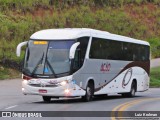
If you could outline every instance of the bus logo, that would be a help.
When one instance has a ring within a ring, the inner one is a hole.
[[[125,88],[125,86],[127,86],[131,79],[132,75],[132,68],[131,68],[129,69],[128,69],[124,76],[122,83],[122,87]]]
[[[111,64],[109,63],[102,63],[100,70],[101,71],[106,72],[110,71],[111,67]]]

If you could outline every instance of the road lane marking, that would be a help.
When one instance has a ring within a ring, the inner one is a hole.
[[[19,105],[15,105],[5,108],[6,110],[11,109],[18,106]]]
[[[130,104],[132,104],[139,101],[140,99],[137,100],[135,100],[124,103],[119,105],[112,110],[111,115],[112,119],[111,117],[112,120],[116,120],[116,116],[115,115],[117,114],[115,113],[119,111],[119,107],[120,108],[123,106]]]
[[[122,115],[123,111],[124,111],[128,108],[136,104],[139,104],[140,102],[149,101],[156,100],[160,100],[160,98],[146,98],[144,99],[140,99],[127,102],[119,105],[112,110],[111,116],[111,120],[117,120],[117,117],[124,117]],[[116,113],[118,113],[117,115],[116,117]]]
[[[143,102],[148,101],[146,102],[150,101],[155,100],[160,100],[160,98],[148,98],[144,99],[139,99],[138,103],[142,102],[145,101]],[[137,104],[137,102],[134,102],[134,103],[126,105],[127,106],[123,106],[118,110],[120,111],[124,111],[131,106]]]

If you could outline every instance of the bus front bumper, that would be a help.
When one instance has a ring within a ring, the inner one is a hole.
[[[69,97],[84,96],[86,92],[84,91],[86,90],[84,90],[77,85],[75,83],[74,85],[72,84],[71,83],[63,86],[51,87],[39,86],[41,87],[35,87],[28,84],[27,84],[25,80],[23,80],[22,83],[22,91],[24,95],[38,95],[45,96],[60,97]]]

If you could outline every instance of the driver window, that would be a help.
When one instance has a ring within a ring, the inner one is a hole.
[[[80,37],[82,38],[78,38],[77,41],[78,42],[80,42],[80,44],[77,48],[75,53],[74,64],[73,65],[74,69],[78,70],[78,69],[82,67],[85,57],[88,44],[89,38],[90,37]]]

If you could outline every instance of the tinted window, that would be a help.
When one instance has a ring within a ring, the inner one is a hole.
[[[121,42],[105,39],[97,38],[93,38],[92,41],[90,52],[90,58],[101,59],[113,59],[118,60],[123,58],[121,58],[122,54],[122,43],[119,43]]]
[[[87,48],[89,40],[89,37],[80,37],[82,38],[78,38],[77,41],[78,42],[80,42],[80,44],[77,49],[75,55],[73,69],[77,70],[78,69],[82,66],[85,58]]]
[[[149,46],[142,45],[138,44],[132,43],[123,42],[123,47],[124,45],[123,49],[124,53],[123,52],[124,56],[123,59],[129,61],[144,61],[149,60]]]
[[[102,46],[103,40],[102,40],[99,38],[92,38],[92,42],[90,52],[90,58],[101,59],[103,58],[101,58]]]
[[[99,59],[103,59],[118,60],[135,61],[144,61],[149,60],[149,46],[142,45],[133,43],[124,42],[112,40],[97,38],[92,38],[92,42],[90,52],[90,58]]]
[[[86,52],[89,40],[89,37],[81,37],[83,38],[79,38],[78,37],[77,42],[80,42],[80,46],[78,47],[81,51],[81,55],[82,63],[85,57]]]

